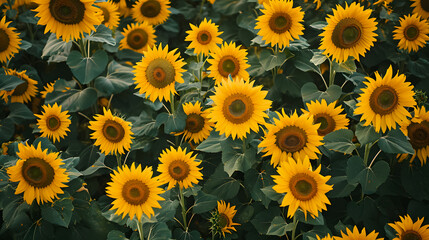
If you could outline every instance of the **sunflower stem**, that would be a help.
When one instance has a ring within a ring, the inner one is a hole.
[[[116,154],[116,161],[117,159],[118,168],[122,165],[121,160],[121,155],[120,154]]]
[[[137,226],[139,234],[140,240],[144,240],[143,227],[143,223],[140,219],[137,224]]]
[[[336,72],[334,69],[334,62],[332,61],[328,58],[330,63],[329,82],[329,86],[335,85],[334,84]]]
[[[296,230],[298,222],[297,217],[296,219],[296,214],[294,214],[293,219],[293,225],[292,236],[292,240],[296,240],[297,236],[296,238]]]
[[[373,144],[369,143],[365,145],[364,161],[364,165],[367,166],[369,156],[372,145]]]
[[[180,203],[182,210],[183,226],[185,231],[187,232],[188,228],[187,226],[186,215],[186,211],[183,191],[181,187],[179,185],[179,197]]]
[[[205,2],[205,0],[202,0],[201,3],[198,15],[197,14],[196,20],[199,20],[202,13]]]
[[[174,96],[174,94],[172,93],[170,98],[171,98],[170,102],[171,106],[170,104],[171,110],[171,114],[174,115],[175,113],[175,103],[174,99],[175,101]]]

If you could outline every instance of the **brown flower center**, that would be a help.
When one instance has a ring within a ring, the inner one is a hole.
[[[188,115],[187,114],[186,125],[185,129],[190,132],[193,133],[197,133],[201,131],[203,129],[205,121],[203,117],[201,115],[194,113],[192,113]]]
[[[293,176],[290,180],[289,185],[289,187],[293,196],[297,199],[303,201],[311,200],[316,194],[317,192],[317,184],[314,178],[304,173],[297,173],[297,174]]]
[[[277,13],[274,13],[270,19],[269,22],[269,26],[272,31],[278,34],[281,34],[289,30],[290,30],[292,21],[291,20],[290,16],[286,13],[281,12]]]
[[[161,10],[161,5],[158,1],[154,0],[150,0],[144,3],[143,3],[140,9],[141,12],[143,16],[150,18],[154,18],[154,17],[158,16]]]
[[[205,30],[201,30],[203,31],[199,31],[197,36],[197,40],[200,44],[205,45],[210,43],[212,38],[210,32],[209,32]]]
[[[346,18],[338,22],[334,29],[332,34],[332,38],[331,38],[333,43],[336,47],[344,49],[353,47],[358,43],[361,38],[362,33],[363,29],[361,23],[355,19],[353,18]]]
[[[398,96],[395,90],[391,87],[386,85],[382,85],[382,86],[377,87],[372,93],[370,97],[370,106],[373,111],[377,114],[384,115],[392,113],[394,111],[398,104]]]
[[[219,220],[219,225],[221,228],[222,229],[230,225],[230,220],[226,214],[222,213],[220,213]]]
[[[1,29],[0,30],[0,52],[2,52],[8,49],[10,41],[10,39],[8,35],[5,30]]]
[[[147,44],[148,40],[148,36],[147,32],[142,29],[135,29],[128,33],[127,38],[127,44],[132,48],[136,50],[138,50],[142,48]]]
[[[121,142],[125,135],[125,131],[121,124],[113,120],[106,120],[105,124],[103,126],[102,132],[104,137],[109,141],[115,143]]]
[[[401,236],[401,240],[422,240],[422,239],[421,235],[417,232],[413,230],[408,230],[404,232]]]
[[[77,24],[81,23],[84,18],[85,14],[85,5],[79,0],[50,0],[49,7],[50,12],[53,18],[59,22],[69,25],[73,24]]]
[[[21,96],[27,91],[28,87],[28,85],[29,85],[27,80],[22,78],[20,79],[24,81],[24,82],[18,85],[13,91],[12,96]]]
[[[336,125],[336,123],[332,116],[329,115],[325,113],[319,113],[314,116],[314,122],[315,124],[320,123],[320,127],[318,129],[318,133],[320,136],[324,136],[331,132],[335,129]]]
[[[145,183],[140,180],[128,180],[124,185],[122,189],[122,195],[125,201],[130,204],[133,205],[140,205],[146,202],[149,197],[150,193],[150,191],[148,187]]]
[[[189,176],[190,170],[189,164],[184,161],[178,160],[174,160],[169,164],[168,171],[170,176],[177,181],[181,181],[185,179]]]
[[[230,74],[233,79],[238,73],[240,68],[240,67],[238,59],[233,56],[229,55],[228,55],[221,58],[218,65],[218,70],[221,75],[227,79]]]
[[[411,123],[407,128],[410,141],[414,149],[420,149],[429,146],[429,122],[427,121],[423,121],[420,123]]]
[[[422,0],[420,1],[421,7],[424,11],[429,12],[429,0]]]
[[[224,101],[224,103],[222,109],[223,114],[226,119],[232,123],[236,124],[240,124],[245,122],[249,120],[252,116],[254,111],[254,105],[252,101],[248,96],[238,93],[232,95],[227,97]]]
[[[417,26],[413,25],[408,25],[404,30],[404,37],[409,41],[413,41],[417,39],[419,35],[419,30]]]
[[[44,160],[39,158],[33,158],[26,159],[22,166],[22,175],[26,182],[30,185],[37,188],[43,188],[50,185],[54,179],[55,172],[51,165]]]
[[[159,58],[152,60],[149,64],[146,71],[146,76],[150,84],[154,87],[159,89],[164,88],[175,81],[175,71],[174,66],[167,60],[162,58]]]
[[[110,13],[107,8],[103,7],[100,7],[101,11],[102,9],[104,19],[102,23],[103,24],[107,23],[109,21],[110,17]]]
[[[46,121],[46,125],[49,130],[54,131],[58,129],[61,125],[61,121],[58,116],[54,115],[51,115],[47,117]]]
[[[293,126],[288,126],[275,133],[276,137],[276,145],[283,151],[294,153],[295,152],[302,150],[305,146],[307,142],[307,136],[305,131],[300,128]]]

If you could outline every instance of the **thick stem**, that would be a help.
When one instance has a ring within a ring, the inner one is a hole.
[[[328,61],[330,61],[330,65],[329,86],[330,86],[334,85],[335,77],[336,73],[333,66],[334,66],[334,62],[330,60]]]
[[[182,214],[184,230],[187,232],[188,228],[187,226],[186,213],[185,201],[182,188],[181,189],[179,185],[179,195],[180,203],[182,210]]]
[[[298,222],[297,217],[296,219],[296,214],[294,214],[293,219],[293,225],[292,236],[292,240],[296,240],[297,239],[296,234],[296,230]]]
[[[369,143],[365,145],[364,161],[364,165],[367,166],[369,156],[372,145],[373,144]]]
[[[118,169],[121,165],[122,167],[121,159],[121,155],[120,154],[116,154],[116,158],[118,166]]]
[[[143,223],[140,219],[137,224],[137,226],[139,234],[140,240],[144,240],[143,227]]]
[[[175,113],[175,103],[174,94],[172,93],[170,97],[171,98],[170,100],[171,114],[174,115]]]

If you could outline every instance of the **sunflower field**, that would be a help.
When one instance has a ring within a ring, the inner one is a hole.
[[[0,239],[48,240],[53,239],[126,240],[235,240],[429,240],[429,47],[429,0],[81,0],[0,0]]]

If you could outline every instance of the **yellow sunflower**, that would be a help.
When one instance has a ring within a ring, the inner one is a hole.
[[[298,39],[300,35],[303,35],[304,26],[303,25],[304,12],[301,11],[301,7],[293,7],[293,2],[284,0],[272,0],[264,3],[264,9],[261,10],[263,14],[256,19],[256,24],[255,29],[261,29],[258,33],[266,43],[270,43],[273,48],[277,44],[281,49],[285,46],[289,47],[289,43],[295,39]]]
[[[54,143],[67,135],[66,131],[70,131],[68,127],[71,123],[70,116],[67,111],[62,111],[62,106],[58,106],[56,102],[52,107],[49,105],[44,105],[43,107],[44,113],[41,115],[35,114],[35,116],[39,118],[37,121],[37,125],[41,131],[42,134],[41,137],[46,137],[53,140]]]
[[[411,6],[412,8],[413,6],[413,14],[417,14],[421,16],[421,17],[426,19],[429,18],[429,2],[426,0],[410,0],[413,2]]]
[[[224,79],[228,79],[229,74],[233,80],[245,80],[249,79],[249,75],[246,69],[251,66],[247,62],[247,51],[244,49],[240,49],[241,45],[237,46],[234,42],[229,43],[231,44],[225,43],[221,45],[223,46],[211,50],[211,57],[213,58],[207,60],[211,65],[208,69],[210,72],[209,77],[214,78],[216,84],[220,84]]]
[[[416,108],[414,112],[414,117],[409,121],[401,123],[401,129],[404,134],[409,137],[409,140],[415,151],[415,153],[409,162],[413,162],[416,156],[417,156],[420,161],[421,165],[425,164],[429,155],[429,111],[428,113],[423,105],[421,108]],[[403,154],[400,160],[401,162],[407,155],[407,154]]]
[[[70,40],[77,40],[81,38],[84,32],[89,34],[91,31],[96,31],[95,26],[101,24],[104,18],[103,19],[102,11],[94,5],[94,0],[35,0],[34,2],[40,5],[33,11],[37,11],[36,17],[40,17],[38,24],[41,25],[46,25],[45,33],[49,32],[55,33],[57,38],[63,37],[61,38],[67,42]]]
[[[165,191],[159,187],[160,183],[157,178],[152,178],[153,173],[152,171],[152,167],[145,167],[142,172],[141,164],[136,167],[134,163],[132,163],[131,167],[123,166],[117,170],[114,170],[111,174],[111,182],[107,183],[106,192],[108,197],[115,199],[112,204],[111,210],[116,209],[115,215],[122,215],[123,219],[127,214],[132,221],[136,215],[138,221],[140,221],[142,215],[144,214],[150,218],[154,213],[153,208],[161,208],[159,201],[165,200],[160,195]]]
[[[156,37],[154,33],[155,33],[153,26],[144,22],[142,23],[133,23],[129,25],[123,30],[122,34],[124,37],[120,42],[119,49],[130,49],[136,52],[141,53],[148,50],[148,48],[152,48],[154,46]]]
[[[135,4],[132,9],[132,15],[134,19],[138,22],[147,22],[148,24],[155,25],[164,23],[168,18],[170,14],[170,10],[168,10],[170,2],[169,0],[138,0]]]
[[[192,41],[187,48],[193,48],[196,54],[202,54],[208,56],[209,52],[218,47],[217,44],[222,44],[222,39],[218,36],[224,32],[218,32],[218,26],[210,20],[204,19],[198,27],[190,23],[191,30],[185,32],[188,34],[184,41]]]
[[[346,232],[347,233],[343,233],[341,230],[341,237],[334,237],[335,240],[383,240],[383,238],[379,238],[377,239],[378,234],[375,230],[370,233],[367,236],[365,228],[363,228],[361,233],[359,233],[359,231],[355,225],[352,232],[347,227]]]
[[[133,139],[131,129],[131,123],[126,121],[119,117],[113,115],[109,109],[103,108],[104,115],[98,114],[94,117],[95,121],[90,121],[88,128],[95,131],[91,134],[91,138],[96,140],[94,144],[95,145],[100,147],[101,152],[107,155],[111,153],[116,154],[124,154],[124,150],[129,151],[132,140]]]
[[[257,133],[259,129],[259,124],[265,124],[265,118],[269,116],[264,112],[271,107],[271,101],[266,99],[267,91],[263,91],[261,86],[253,86],[254,82],[242,81],[224,81],[221,84],[215,87],[215,95],[211,96],[211,100],[213,101],[213,106],[209,111],[208,117],[210,122],[214,122],[216,130],[227,137],[232,136],[233,139],[238,138],[242,139],[252,130]]]
[[[329,235],[331,234],[327,234],[325,237],[321,238],[317,235],[316,238],[317,236],[317,240],[334,240],[334,238]]]
[[[147,98],[154,102],[156,99],[170,101],[170,95],[176,93],[175,86],[175,82],[183,83],[182,72],[184,72],[183,66],[185,65],[182,59],[178,59],[181,53],[176,53],[177,48],[169,52],[168,51],[168,44],[163,49],[161,43],[158,48],[155,46],[144,52],[144,56],[141,61],[137,63],[134,67],[135,76],[134,80],[137,88],[140,94],[145,93]]]
[[[286,193],[281,204],[282,207],[288,206],[288,217],[293,217],[298,208],[301,208],[307,218],[307,211],[314,218],[318,216],[319,211],[326,210],[326,204],[330,204],[330,200],[326,197],[326,193],[332,190],[332,185],[327,185],[326,183],[330,178],[330,176],[322,176],[320,173],[321,168],[320,164],[315,171],[312,171],[310,161],[306,155],[304,159],[298,158],[295,159],[291,158],[280,165],[277,169],[278,175],[272,175],[273,179],[276,184],[272,189],[279,193]]]
[[[11,22],[6,22],[6,17],[4,16],[0,22],[0,62],[5,63],[10,59],[12,58],[14,54],[19,52],[19,46],[21,43],[21,38],[20,40],[19,35],[16,31],[16,28],[12,27],[8,27]]]
[[[192,157],[192,153],[186,153],[186,149],[181,150],[180,146],[177,150],[172,147],[169,149],[163,150],[159,158],[160,163],[157,170],[160,174],[158,177],[162,184],[168,183],[168,190],[174,187],[178,184],[181,189],[186,188],[192,187],[193,184],[198,184],[198,181],[203,179],[202,177],[201,168],[198,167],[202,161],[196,161],[196,155]]]
[[[420,219],[419,217],[416,222],[413,222],[413,221],[409,215],[404,216],[406,217],[399,216],[401,221],[396,221],[392,223],[387,224],[392,227],[397,233],[397,237],[392,240],[422,240],[429,239],[429,225],[426,225],[422,226],[422,224],[424,220],[424,218]]]
[[[36,96],[37,92],[37,82],[26,75],[26,70],[19,72],[15,70],[9,69],[5,69],[6,76],[7,75],[12,75],[17,77],[24,81],[24,82],[15,87],[15,89],[8,91],[2,90],[0,91],[0,95],[4,100],[7,104],[9,97],[8,99],[9,95],[11,98],[11,102],[14,102],[25,103],[29,102],[32,97]]]
[[[214,4],[215,0],[207,0],[212,4]]]
[[[317,100],[313,102],[306,104],[308,111],[302,108],[303,114],[308,114],[313,116],[313,120],[315,124],[320,123],[320,126],[317,131],[320,136],[324,136],[331,132],[341,129],[346,129],[349,122],[345,114],[340,114],[343,110],[342,106],[335,107],[336,103],[337,102],[333,102],[328,105],[325,99],[322,99],[321,103]]]
[[[218,220],[217,224],[220,229],[219,229],[222,233],[223,237],[225,237],[225,233],[231,233],[231,231],[236,231],[235,227],[234,226],[240,225],[239,223],[235,223],[233,222],[233,218],[235,215],[237,211],[236,212],[235,206],[231,206],[230,203],[224,203],[226,202],[222,200],[217,202],[217,208]]]
[[[130,7],[126,0],[119,0],[118,4],[117,2],[118,9],[120,13],[121,16],[125,18],[131,15],[131,11],[132,7],[131,5]]]
[[[412,117],[405,107],[412,107],[416,105],[414,98],[413,86],[409,83],[405,81],[407,77],[403,74],[399,75],[399,72],[393,77],[392,70],[392,66],[390,66],[387,71],[383,79],[378,72],[375,72],[375,81],[373,78],[367,77],[368,82],[364,82],[367,86],[367,88],[362,90],[363,92],[357,100],[359,101],[356,105],[357,107],[354,112],[355,115],[362,114],[361,120],[365,120],[364,127],[373,124],[376,132],[380,131],[384,132],[388,129],[396,129],[396,125],[408,121],[407,117]]]
[[[58,156],[60,154],[55,152],[47,153],[47,149],[42,151],[40,142],[36,148],[30,145],[20,143],[22,144],[18,144],[18,150],[17,154],[20,159],[16,163],[16,165],[8,168],[7,172],[12,182],[19,182],[17,189],[16,187],[15,195],[24,192],[24,201],[30,205],[31,205],[35,198],[38,204],[46,202],[53,202],[53,199],[58,198],[58,194],[64,193],[62,188],[68,187],[64,184],[67,183],[69,179],[65,168],[62,168],[63,162]]]
[[[333,15],[330,15],[326,20],[328,24],[320,35],[322,37],[320,49],[324,50],[324,54],[329,57],[332,56],[334,60],[340,63],[345,62],[350,55],[359,61],[359,55],[364,56],[367,50],[372,46],[373,46],[377,35],[374,31],[377,29],[376,25],[375,18],[370,18],[371,13],[370,9],[365,10],[359,3],[353,2],[349,7],[347,3],[345,9],[338,5],[336,10],[333,10]]]
[[[429,34],[429,24],[426,20],[422,20],[419,15],[415,14],[411,16],[410,15],[400,18],[400,26],[395,28],[393,38],[399,41],[398,45],[399,49],[404,49],[409,52],[413,51],[417,51],[419,48],[424,47],[429,39],[428,32]]]
[[[272,155],[271,160],[271,164],[274,166],[280,165],[288,161],[288,159],[292,157],[296,159],[300,158],[303,159],[307,156],[311,159],[317,159],[317,153],[320,153],[318,146],[322,145],[322,141],[323,137],[318,135],[318,130],[321,124],[313,124],[313,116],[305,115],[298,116],[295,111],[289,118],[282,109],[282,113],[278,113],[279,119],[274,118],[274,124],[266,124],[267,130],[264,139],[260,142],[259,147],[264,148],[261,152],[266,152],[265,156]]]
[[[209,136],[214,124],[208,120],[208,110],[202,111],[201,109],[201,105],[198,100],[195,104],[187,103],[183,104],[183,110],[187,116],[185,129],[181,134],[183,133],[186,140],[190,140],[197,144],[201,142]]]
[[[50,93],[54,91],[54,86],[55,82],[51,82],[51,83],[46,84],[46,86],[44,86],[44,90],[42,91],[40,91],[41,96],[42,98],[46,98],[46,96],[49,92]]]
[[[99,7],[103,14],[103,19],[102,24],[103,24],[107,27],[114,29],[119,25],[120,17],[118,6],[115,4],[110,0],[106,2],[97,2],[95,5]]]

